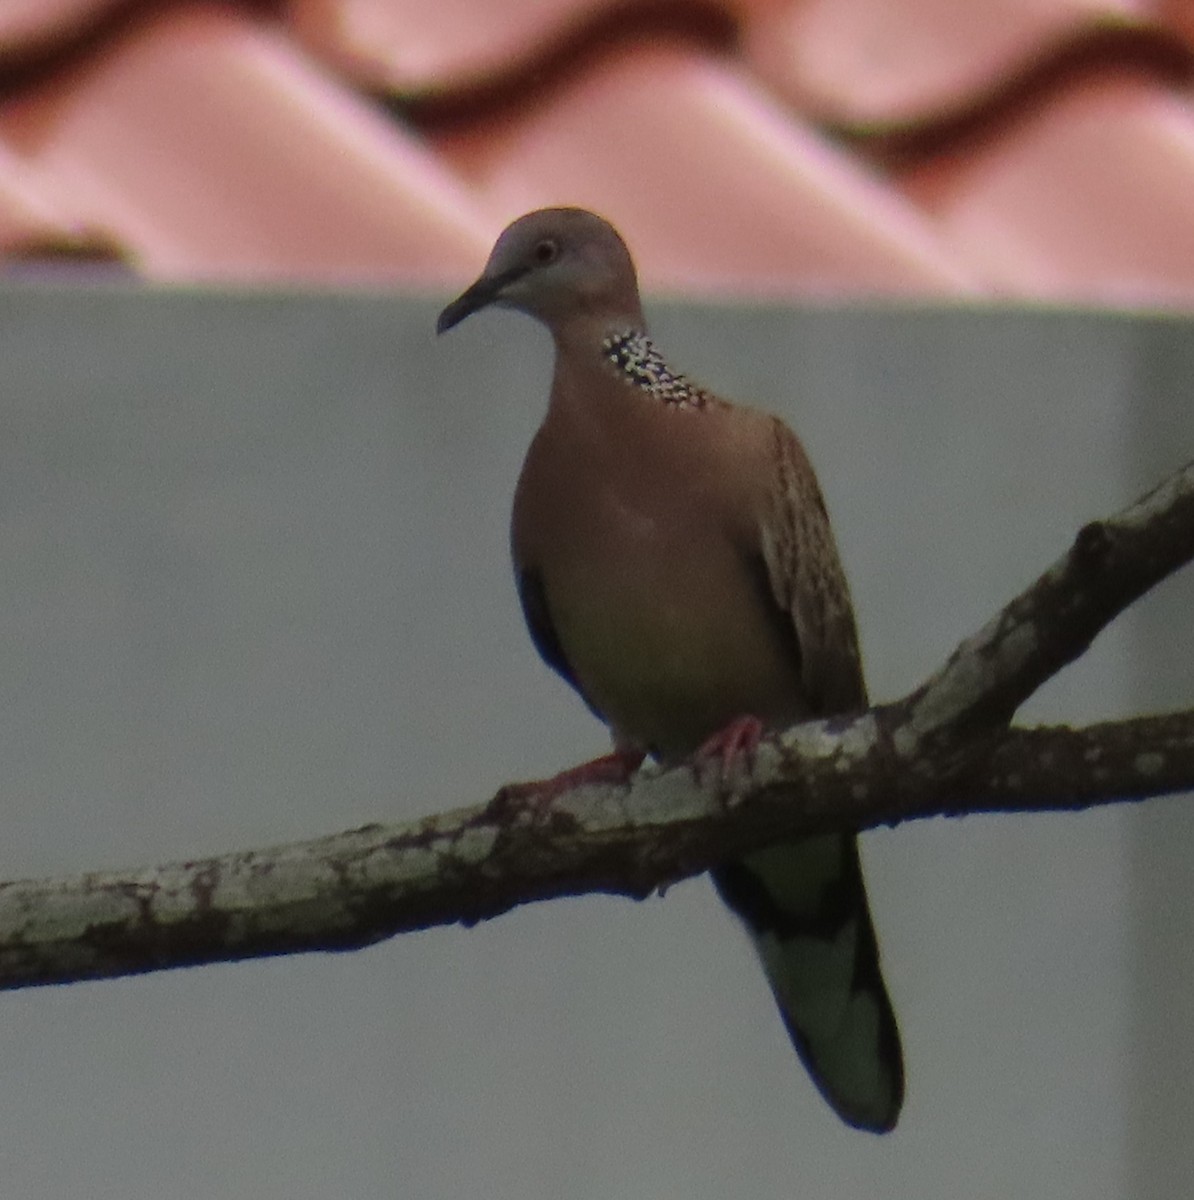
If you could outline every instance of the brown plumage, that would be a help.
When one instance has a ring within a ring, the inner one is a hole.
[[[440,314],[441,333],[486,304],[514,307],[539,319],[551,331],[557,355],[547,414],[530,447],[515,494],[511,544],[519,592],[535,646],[610,727],[617,748],[672,762],[716,750],[719,732],[749,717],[771,730],[804,718],[860,709],[867,702],[850,599],[816,477],[797,438],[777,417],[724,401],[671,369],[646,335],[632,259],[617,232],[601,218],[579,209],[547,209],[520,218],[501,235],[479,280]],[[822,1092],[847,1123],[879,1132],[893,1127],[902,1101],[903,1075],[897,1028],[884,987],[854,837],[825,836],[774,847],[712,873],[720,893],[750,929],[794,1045]]]

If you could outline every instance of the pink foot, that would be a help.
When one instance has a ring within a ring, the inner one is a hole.
[[[626,784],[645,758],[645,752],[627,750],[616,750],[609,754],[565,770],[547,779],[503,785],[492,803],[500,806],[515,802],[525,802],[539,809],[545,808],[558,796],[575,787],[587,784]]]
[[[713,766],[723,780],[730,775],[741,760],[748,772],[753,771],[755,754],[765,732],[765,727],[762,721],[753,715],[745,714],[734,719],[704,742],[696,752],[691,761],[696,782],[700,785],[706,766]]]

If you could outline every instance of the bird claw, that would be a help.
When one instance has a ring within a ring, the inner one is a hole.
[[[765,732],[763,721],[753,715],[745,714],[734,719],[704,742],[692,758],[692,768],[697,785],[702,785],[705,768],[712,766],[723,781],[742,763],[748,774],[753,772],[756,752]]]
[[[571,789],[585,785],[626,785],[642,763],[646,753],[627,750],[616,750],[611,753],[567,769],[547,779],[507,784],[500,788],[490,805],[491,810],[508,810],[514,807],[521,807],[532,810],[536,817],[541,817],[554,800]]]

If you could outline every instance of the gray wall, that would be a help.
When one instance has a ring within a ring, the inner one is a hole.
[[[592,898],[535,907],[473,930],[432,930],[352,955],[298,958],[0,996],[0,1173],[5,1197],[357,1198],[917,1197],[1163,1197],[1189,1192],[1194,1104],[1192,818],[1185,803],[1075,816],[938,821],[868,836],[864,850],[886,963],[906,1037],[910,1096],[901,1129],[883,1140],[842,1129],[802,1077],[743,938],[700,880],[644,904]],[[547,338],[523,319],[489,314],[438,343],[430,333],[437,300],[12,288],[0,291],[0,755],[4,765],[0,877],[121,866],[298,838],[485,798],[500,781],[546,773],[602,749],[603,732],[536,659],[521,626],[505,556],[507,504],[523,449],[540,415],[549,366]],[[785,413],[806,438],[823,478],[857,600],[874,696],[897,696],[1061,551],[1081,522],[1116,509],[1194,448],[1186,391],[1194,366],[1189,323],[1040,312],[697,310],[659,307],[655,331],[676,362],[715,388]],[[1089,657],[1034,698],[1027,718],[1079,721],[1192,700],[1190,584],[1179,580],[1105,635]]]

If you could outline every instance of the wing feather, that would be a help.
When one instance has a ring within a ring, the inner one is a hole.
[[[516,571],[517,589],[525,621],[533,643],[544,662],[574,688],[591,711],[601,720],[606,719],[594,706],[582,688],[566,656],[551,615],[547,594],[542,575],[528,566]]]
[[[762,522],[762,555],[773,598],[792,623],[799,649],[801,678],[811,712],[821,716],[865,708],[867,698],[851,597],[819,485],[799,439],[779,419],[773,419],[773,445],[776,470]]]

